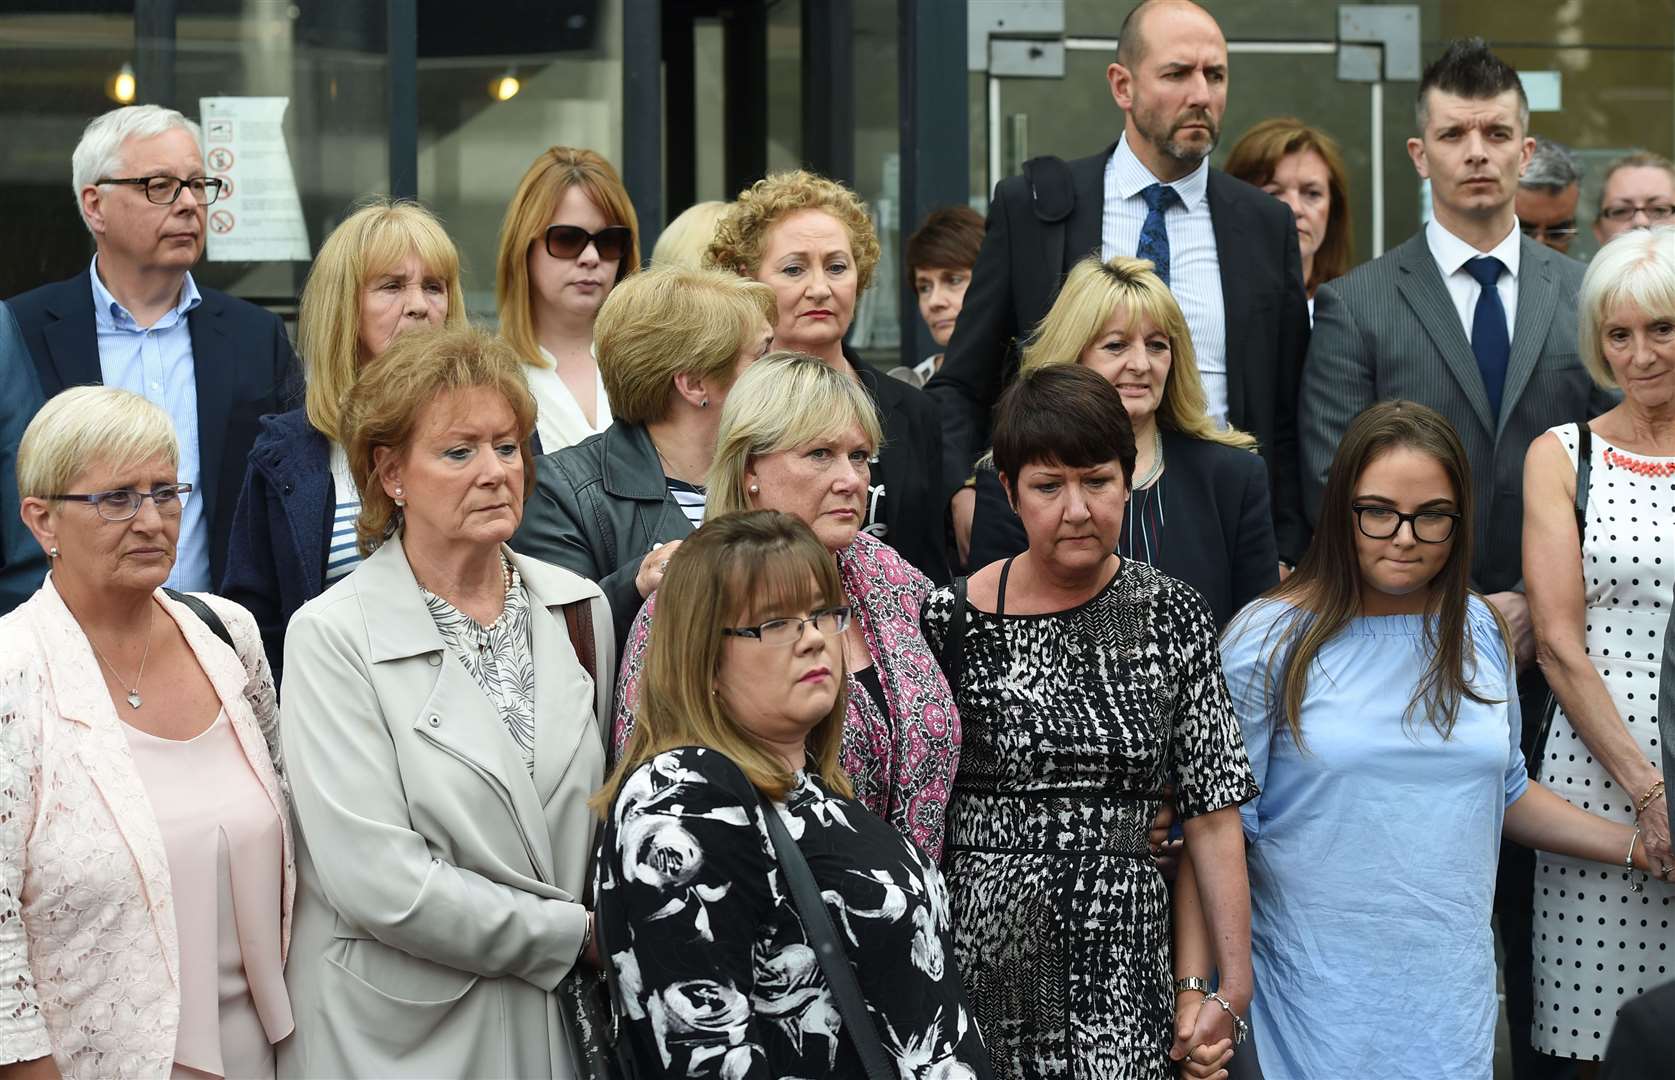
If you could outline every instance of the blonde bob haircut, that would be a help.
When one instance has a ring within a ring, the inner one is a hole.
[[[17,450],[16,477],[20,498],[40,498],[69,493],[88,468],[96,464],[108,465],[119,471],[161,457],[178,470],[178,442],[168,413],[136,393],[107,386],[94,385],[71,387],[49,399],[28,423]]]
[[[755,277],[762,265],[769,230],[786,216],[797,211],[811,209],[827,213],[843,225],[849,237],[857,276],[857,295],[866,292],[881,254],[878,238],[866,205],[851,189],[835,181],[801,169],[771,174],[742,191],[717,222],[706,263],[748,277]]]
[[[359,337],[361,305],[367,287],[375,276],[397,271],[409,256],[416,256],[425,274],[444,282],[449,303],[443,326],[454,328],[466,324],[466,307],[462,292],[459,253],[439,220],[427,209],[412,201],[375,197],[366,201],[330,233],[314,260],[300,299],[297,339],[306,378],[305,412],[311,425],[330,440],[343,443],[342,412],[346,396],[368,357]]]
[[[1599,386],[1614,390],[1621,389],[1604,354],[1604,329],[1619,309],[1630,304],[1646,317],[1675,319],[1675,225],[1646,230],[1635,230],[1618,236],[1600,248],[1589,264],[1579,292],[1578,336],[1579,350],[1586,370]]]
[[[650,262],[652,267],[680,267],[690,269],[701,269],[704,265],[705,255],[714,237],[716,224],[729,204],[713,200],[696,203],[679,214],[660,234],[653,249]]]
[[[633,730],[621,757],[591,805],[602,816],[608,812],[629,775],[663,751],[688,746],[704,747],[734,761],[759,792],[783,800],[795,781],[785,764],[742,728],[714,692],[728,643],[722,629],[775,616],[847,604],[835,562],[806,524],[789,514],[760,509],[713,518],[683,542],[671,558],[659,588],[640,682]],[[840,670],[833,707],[813,725],[806,738],[807,756],[829,788],[852,797],[853,788],[840,762],[847,689]]]
[[[1247,450],[1256,449],[1256,438],[1236,429],[1219,427],[1207,412],[1207,399],[1196,363],[1190,332],[1177,301],[1147,260],[1118,256],[1105,263],[1092,256],[1077,263],[1069,273],[1053,305],[1025,346],[1019,370],[1028,371],[1056,364],[1074,364],[1099,339],[1108,322],[1119,312],[1126,313],[1131,334],[1144,317],[1168,336],[1172,360],[1156,415],[1160,429]]]
[[[445,394],[481,388],[498,392],[513,411],[523,464],[525,499],[534,489],[535,465],[530,442],[536,419],[536,405],[526,383],[522,363],[503,341],[471,326],[422,330],[405,332],[364,372],[351,389],[345,410],[345,452],[362,500],[356,527],[359,550],[363,557],[371,554],[401,526],[401,513],[376,477],[376,450],[384,447],[400,458],[410,449],[422,411]]]
[[[626,226],[632,235],[629,251],[618,263],[616,284],[641,268],[640,235],[635,209],[617,172],[605,158],[592,150],[555,146],[543,151],[522,177],[506,211],[500,233],[497,259],[496,296],[501,334],[525,363],[539,364],[540,350],[535,334],[528,260],[532,248],[543,241],[566,191],[579,186],[611,226]]]
[[[707,476],[706,521],[751,508],[746,477],[751,459],[831,437],[858,426],[875,454],[882,442],[880,422],[872,398],[858,380],[816,358],[795,352],[777,351],[750,366],[731,388],[721,414],[715,456]]]
[[[775,295],[768,285],[721,271],[656,266],[633,276],[612,290],[595,319],[594,334],[596,360],[615,420],[643,425],[664,418],[670,405],[673,379],[678,373],[692,373],[724,390],[732,381],[733,370],[747,338],[757,334],[764,319],[771,328],[777,315]]]

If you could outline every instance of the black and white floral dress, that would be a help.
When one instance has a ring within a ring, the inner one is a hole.
[[[1078,1080],[1159,1080],[1176,1075],[1167,1055],[1173,1020],[1170,890],[1148,855],[1147,833],[1166,784],[1173,784],[1183,819],[1241,803],[1258,793],[1221,670],[1214,618],[1196,591],[1146,564],[1124,558],[1111,582],[1091,600],[1071,610],[1041,615],[994,614],[967,607],[963,675],[956,697],[963,727],[962,757],[950,806],[945,863],[955,923],[955,952],[997,1076]],[[940,656],[955,601],[950,588],[933,591],[922,615],[927,639]]]
[[[661,753],[627,777],[606,822],[597,896],[597,917],[629,1014],[620,1035],[645,1076],[773,1079],[865,1076],[776,862],[757,795],[737,766],[717,751],[691,747]],[[949,906],[941,875],[916,846],[855,800],[831,793],[816,775],[801,773],[779,812],[809,863],[878,1029],[904,1080],[974,1080],[991,1077],[988,1061],[953,962]]]

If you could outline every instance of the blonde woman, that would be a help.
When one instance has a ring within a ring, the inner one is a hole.
[[[343,402],[365,364],[381,355],[398,336],[412,329],[465,324],[458,251],[441,224],[426,208],[412,202],[376,199],[356,210],[328,236],[313,264],[301,298],[297,333],[306,381],[305,407],[264,419],[250,456],[234,520],[226,570],[219,591],[254,614],[277,682],[281,675],[285,629],[293,613],[358,564],[354,526],[361,502],[343,447]]]
[[[1147,261],[1119,256],[1105,263],[1090,257],[1073,268],[1054,304],[1023,351],[1022,372],[1059,364],[1079,364],[1096,371],[1119,390],[1133,428],[1136,450],[1134,477],[1116,549],[1120,556],[1146,562],[1197,589],[1209,603],[1220,627],[1251,599],[1280,581],[1266,470],[1249,434],[1219,427],[1209,416],[1187,324],[1177,302]],[[1029,539],[1015,510],[1018,492],[1006,488],[992,467],[979,468],[969,564],[974,570],[1025,551]]]
[[[860,802],[912,840],[934,860],[940,857],[948,795],[958,760],[959,728],[950,690],[918,627],[920,608],[933,585],[900,554],[861,529],[871,465],[880,440],[879,418],[862,384],[814,357],[780,352],[757,362],[740,378],[727,399],[707,484],[706,521],[737,510],[773,508],[808,523],[835,561],[853,617],[842,639],[847,691],[842,760]],[[634,621],[623,653],[614,722],[614,740],[619,752],[632,733],[640,703],[638,684],[657,603],[654,593]]]
[[[627,752],[596,802],[606,820],[598,894],[599,937],[628,1004],[620,1046],[644,1075],[696,1077],[866,1076],[857,1043],[878,1043],[890,1074],[969,1080],[990,1077],[986,1052],[955,966],[948,894],[934,861],[860,804],[841,764],[845,721],[844,639],[853,616],[840,575],[823,543],[803,522],[787,514],[758,511],[725,515],[704,526],[673,558],[648,656],[646,705]],[[838,964],[851,963],[873,1034],[853,1029],[815,954],[814,918],[837,925]],[[791,899],[790,876],[766,830],[777,817],[794,837],[819,890],[823,911],[802,910]]]
[[[876,402],[884,436],[870,470],[862,525],[868,533],[894,547],[914,566],[939,583],[949,579],[944,508],[952,492],[943,479],[941,426],[931,399],[921,390],[879,373],[843,344],[880,257],[880,246],[866,205],[852,190],[830,179],[798,170],[772,174],[743,191],[720,218],[708,255],[709,264],[769,284],[777,298],[776,347],[814,356],[861,383]]]
[[[593,352],[594,321],[614,287],[641,267],[637,216],[621,179],[609,162],[592,150],[556,146],[543,151],[523,176],[509,205],[500,233],[496,289],[501,334],[527,366],[528,381],[538,409],[537,431],[541,449],[550,452],[577,443],[608,428],[612,421],[609,402]]]
[[[167,413],[133,392],[85,385],[58,394],[38,412],[22,436],[17,463],[21,516],[53,568],[35,595],[0,621],[0,1075],[10,1080],[134,1077],[274,1077],[275,1045],[292,1032],[292,1011],[283,978],[295,885],[289,811],[278,766],[275,694],[254,621],[236,605],[213,595],[184,596],[161,588],[176,561],[184,505],[193,487],[179,482],[177,439]]]
[[[772,292],[762,284],[719,271],[655,267],[625,281],[603,306],[596,324],[598,363],[616,421],[603,433],[539,458],[536,488],[513,546],[524,553],[559,565],[599,583],[611,605],[620,644],[641,604],[661,579],[661,567],[678,543],[703,521],[706,475],[712,461],[723,404],[737,376],[770,349],[775,308]]]
[[[714,236],[716,224],[729,204],[712,200],[697,203],[680,213],[660,234],[652,252],[651,265],[658,268],[675,268],[698,269],[703,268],[706,255]]]

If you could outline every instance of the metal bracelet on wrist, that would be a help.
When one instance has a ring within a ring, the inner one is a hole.
[[[1205,1002],[1215,1002],[1223,1008],[1232,1019],[1234,1024],[1234,1046],[1236,1047],[1242,1044],[1248,1036],[1249,1028],[1247,1021],[1237,1014],[1228,1002],[1217,993],[1212,991],[1205,994]]]
[[[1198,976],[1189,976],[1175,980],[1174,987],[1177,994],[1187,991],[1197,992],[1207,996],[1212,993],[1212,988],[1207,980]]]

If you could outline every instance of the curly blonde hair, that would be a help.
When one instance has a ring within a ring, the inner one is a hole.
[[[742,191],[719,219],[704,264],[754,278],[761,266],[768,230],[790,213],[806,209],[821,210],[843,224],[851,242],[860,295],[868,288],[880,257],[880,246],[867,206],[855,192],[838,182],[801,169],[771,174]]]

